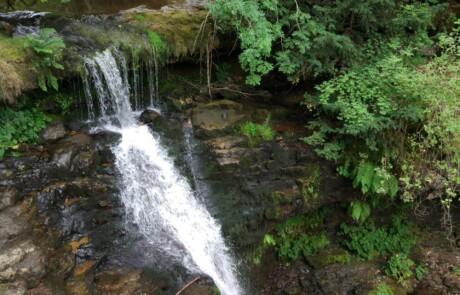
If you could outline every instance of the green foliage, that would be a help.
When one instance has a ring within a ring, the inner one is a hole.
[[[274,140],[275,133],[269,124],[270,118],[271,117],[267,117],[267,118],[263,124],[259,124],[252,122],[247,122],[240,126],[239,132],[243,135],[247,137],[250,146],[252,147],[258,145],[262,141]]]
[[[428,274],[428,270],[425,266],[421,265],[417,265],[417,267],[415,269],[415,275],[416,279],[420,281]]]
[[[402,283],[407,280],[411,278],[414,274],[412,270],[416,264],[404,254],[394,254],[389,260],[385,268],[385,273],[389,276],[395,279],[400,283]]]
[[[224,31],[235,31],[241,46],[240,62],[244,70],[248,72],[247,83],[251,85],[259,84],[262,76],[275,69],[284,74],[294,83],[312,76],[331,75],[362,58],[361,49],[368,41],[389,39],[393,37],[401,37],[405,42],[420,45],[429,43],[427,32],[431,25],[434,16],[441,10],[445,9],[447,5],[439,5],[436,0],[425,3],[390,0],[376,1],[371,0],[365,1],[342,0],[336,1],[319,1],[309,0],[305,1],[251,0],[215,0],[210,3],[209,8],[220,29]]]
[[[55,90],[58,90],[59,87],[57,78],[53,75],[53,70],[65,70],[61,63],[63,55],[63,51],[65,48],[65,44],[62,38],[58,35],[54,29],[49,28],[45,28],[40,31],[40,36],[28,35],[25,40],[24,46],[33,50],[37,57],[33,65],[34,69],[37,73],[38,77],[38,85],[43,91],[47,91],[49,86]]]
[[[61,114],[65,115],[70,113],[72,105],[74,102],[74,97],[63,93],[58,93],[54,95],[49,98],[53,100],[56,102],[60,109]]]
[[[360,225],[353,225],[341,224],[341,235],[345,238],[342,242],[345,247],[357,255],[357,256],[366,260],[370,260],[378,256],[384,256],[390,254],[402,253],[406,254],[410,253],[411,249],[415,244],[415,237],[412,235],[410,227],[408,224],[402,222],[400,218],[393,218],[392,222],[387,226],[377,227],[371,221]]]
[[[409,202],[426,197],[425,192],[429,190],[431,197],[435,196],[441,201],[448,214],[451,202],[459,198],[460,182],[460,131],[460,119],[458,115],[460,111],[459,99],[460,95],[460,47],[457,42],[460,38],[460,19],[451,34],[440,34],[440,45],[443,49],[444,53],[440,56],[421,68],[414,74],[413,78],[417,94],[424,98],[426,106],[423,123],[418,130],[409,137],[407,152],[401,166],[400,182],[402,189],[402,200]]]
[[[460,107],[457,100],[460,96],[460,60],[455,52],[459,52],[455,41],[460,30],[456,28],[451,34],[439,36],[445,53],[422,66],[412,64],[414,51],[398,49],[396,53],[386,54],[367,66],[354,69],[334,79],[325,82],[318,87],[317,97],[307,96],[308,104],[316,106],[320,116],[308,125],[314,132],[303,140],[314,147],[319,155],[339,163],[338,172],[342,175],[351,178],[355,187],[359,188],[374,204],[383,197],[394,198],[399,191],[403,200],[409,202],[424,196],[428,186],[447,209],[457,197],[460,186],[460,120],[458,114]],[[399,48],[399,41],[389,47]]]
[[[324,233],[315,234],[311,235],[302,233],[298,235],[292,236],[291,233],[286,233],[280,236],[280,242],[277,246],[278,255],[282,258],[288,260],[296,260],[302,256],[305,257],[312,255],[316,253],[320,250],[329,245],[330,241],[329,240]]]
[[[148,30],[147,33],[147,37],[149,42],[157,57],[161,61],[162,59],[167,57],[168,53],[168,47],[166,42],[161,38],[159,34],[153,31]]]
[[[266,234],[261,245],[256,250],[254,261],[256,264],[260,263],[261,257],[267,248],[274,248],[281,259],[287,261],[291,261],[296,260],[302,257],[313,255],[330,244],[329,240],[325,234],[319,230],[320,227],[323,223],[327,211],[320,209],[308,215],[303,215],[290,218],[284,222],[277,225],[273,234]]]
[[[460,267],[453,267],[452,272],[453,274],[459,277],[460,277]]]
[[[380,164],[381,159],[392,158],[398,146],[396,142],[400,138],[392,138],[392,134],[407,127],[408,124],[420,122],[423,114],[423,106],[418,100],[418,95],[412,91],[413,85],[410,77],[414,74],[414,70],[406,66],[402,58],[394,55],[390,55],[367,66],[354,69],[334,79],[325,82],[316,88],[319,93],[316,98],[306,97],[314,100],[318,108],[325,116],[310,123],[310,128],[314,131],[312,135],[304,139],[306,143],[315,146],[318,154],[328,159],[344,163],[342,174],[353,174],[364,177],[356,184],[364,184],[363,188],[364,192],[372,191],[373,178],[377,172],[371,165],[375,163]],[[346,165],[359,169],[351,173]]]
[[[42,112],[34,108],[25,110],[21,110],[15,111],[9,108],[0,109],[0,159],[4,156],[7,151],[17,149],[17,146],[22,143],[34,143],[38,138],[39,133],[46,125],[46,123],[50,121],[50,118]]]
[[[355,187],[359,187],[364,194],[370,193],[373,195],[377,195],[388,196],[394,198],[398,190],[398,182],[395,176],[394,176],[384,168],[376,166],[371,163],[367,162],[363,162],[358,165],[354,173],[354,181],[353,183]]]
[[[390,287],[386,284],[384,283],[380,283],[367,295],[394,295],[394,293]]]
[[[368,203],[357,201],[352,201],[350,205],[350,209],[351,215],[354,220],[359,223],[362,223],[367,220],[367,219],[370,215],[371,211],[371,209]]]
[[[325,260],[326,264],[342,264],[344,265],[350,263],[351,259],[352,259],[351,255],[347,252],[345,254],[331,255],[327,256]]]

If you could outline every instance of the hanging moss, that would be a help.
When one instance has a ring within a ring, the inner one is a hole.
[[[134,26],[146,32],[150,43],[156,47],[164,48],[163,43],[166,43],[167,52],[170,59],[179,59],[205,52],[212,35],[212,27],[208,20],[206,11],[201,10],[169,9],[165,11],[138,9],[135,9],[124,12],[123,18],[126,23]],[[218,46],[218,41],[214,40],[213,47]]]
[[[160,59],[158,60],[163,60],[163,58],[167,57],[168,53],[168,47],[166,43],[163,40],[156,32],[152,31],[148,30],[150,31],[147,31],[147,36],[150,44],[155,51],[156,56]]]

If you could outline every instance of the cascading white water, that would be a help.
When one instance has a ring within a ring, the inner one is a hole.
[[[153,135],[147,126],[138,125],[129,102],[130,93],[128,79],[122,73],[126,70],[124,58],[118,54],[113,55],[111,50],[107,50],[86,61],[86,68],[95,91],[101,116],[101,127],[122,134],[121,141],[113,149],[116,159],[116,166],[121,176],[121,198],[127,210],[141,232],[153,247],[158,247],[173,258],[179,258],[184,266],[191,271],[204,273],[212,278],[223,295],[239,295],[243,293],[235,274],[236,268],[221,234],[221,228],[214,218],[210,215],[205,206],[196,199],[192,190],[185,177],[181,175],[157,137]],[[115,127],[111,122],[117,119],[120,127]],[[91,94],[89,89],[84,93]]]

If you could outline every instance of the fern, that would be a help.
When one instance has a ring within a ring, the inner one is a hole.
[[[38,85],[43,91],[47,91],[49,87],[57,91],[59,87],[57,78],[54,75],[53,70],[65,70],[61,63],[63,55],[63,50],[66,48],[62,38],[58,36],[55,30],[50,28],[45,28],[40,31],[40,36],[28,35],[25,40],[24,46],[33,50],[37,57],[34,62],[33,66],[38,76]]]

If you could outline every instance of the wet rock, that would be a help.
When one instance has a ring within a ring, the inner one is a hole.
[[[46,287],[42,284],[37,287],[29,290],[27,291],[26,295],[54,295],[53,291],[50,289]]]
[[[428,267],[429,271],[417,288],[415,294],[460,294],[460,276],[454,272],[454,269],[460,265],[460,257],[457,253],[440,248],[427,247],[422,249],[420,253],[419,252],[421,262]]]
[[[140,116],[139,120],[143,123],[146,124],[153,123],[161,118],[161,114],[154,110],[148,109],[146,110],[144,110]]]
[[[345,265],[335,264],[328,266],[316,271],[315,275],[318,282],[325,294],[351,294],[359,289],[372,289],[372,282],[380,273],[379,267],[371,263],[352,263],[354,264]]]
[[[277,265],[274,269],[268,270],[262,270],[260,272],[269,271],[269,275],[268,280],[264,283],[261,294],[264,295],[285,295],[289,294],[296,295],[313,295],[336,294],[347,294],[345,293],[328,293],[322,292],[317,282],[313,272],[308,266],[300,262],[294,262],[291,266],[283,265]],[[275,261],[275,256],[270,259]]]
[[[246,153],[248,149],[239,147],[244,142],[244,138],[237,136],[225,136],[216,138],[206,141],[206,143],[216,158],[217,163],[221,166],[238,165]]]
[[[84,276],[87,273],[95,266],[96,262],[96,261],[89,260],[82,263],[76,265],[74,269],[73,275],[76,277]]]
[[[193,284],[182,292],[181,294],[186,295],[211,295],[216,294],[217,290],[217,288],[213,286],[196,284]]]
[[[243,113],[243,105],[239,103],[233,101],[227,100],[219,100],[206,104],[202,104],[198,106],[192,110],[192,123],[194,127],[199,128],[205,131],[209,131],[222,130],[234,126],[238,123],[245,119],[246,117]]]
[[[101,273],[97,274],[95,281],[96,281],[96,287],[97,291],[101,294],[110,295],[127,295],[134,294],[140,291],[141,287],[142,287],[140,282],[141,276],[141,271],[137,270],[115,270],[113,271],[105,271]],[[154,290],[150,290],[148,291],[154,293]]]
[[[67,280],[65,288],[68,294],[71,295],[87,295],[91,294],[91,292],[86,282],[83,278],[79,278],[75,279],[74,278]]]
[[[41,132],[40,137],[41,140],[46,141],[57,140],[62,138],[65,136],[66,132],[63,122],[58,121],[50,124]]]
[[[18,193],[16,189],[14,188],[6,187],[0,187],[0,211],[8,207],[12,206],[16,202]]]
[[[17,237],[28,229],[27,223],[25,219],[21,214],[21,210],[19,206],[10,207],[0,212],[0,249],[3,249],[5,244],[9,241]]]
[[[47,263],[47,268],[50,273],[59,278],[65,278],[70,276],[72,271],[75,264],[75,255],[66,248],[59,248],[61,249],[56,249],[55,254],[50,257]]]
[[[26,294],[27,289],[26,285],[24,281],[17,281],[19,282],[9,283],[0,283],[0,294],[5,295],[22,295]]]
[[[0,281],[4,281],[11,282],[22,278],[30,286],[36,286],[45,273],[45,260],[40,250],[33,244],[31,240],[26,240],[21,242],[11,244],[7,249],[3,248],[0,253]]]
[[[98,159],[96,151],[91,137],[83,134],[78,134],[62,140],[52,149],[52,159],[51,161],[54,166],[61,169],[70,170],[71,172],[83,175],[88,175],[94,170]]]
[[[70,171],[81,175],[86,175],[91,173],[96,167],[98,156],[96,152],[93,148],[89,148],[89,149],[84,150],[77,153],[73,159],[70,167]]]

